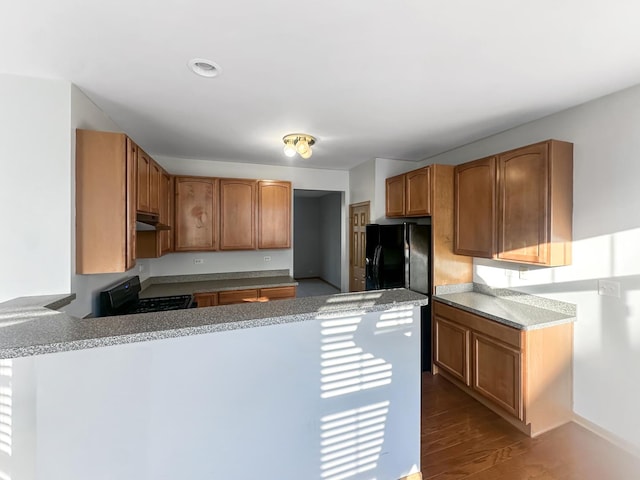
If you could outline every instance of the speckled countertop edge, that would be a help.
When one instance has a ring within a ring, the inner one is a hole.
[[[0,305],[0,317],[2,324],[0,331],[0,358],[13,358],[163,339],[248,328],[252,328],[310,320],[319,320],[343,317],[349,315],[424,305],[428,303],[427,297],[408,290],[395,289],[274,301],[265,303],[253,303],[132,315],[83,319],[71,317],[64,313],[48,309],[43,306],[57,300],[51,297],[31,297],[27,306],[20,307]],[[36,298],[41,298],[40,306],[36,305]]]
[[[534,330],[577,321],[575,314],[568,314],[502,298],[474,291],[463,291],[455,293],[434,295],[433,299],[449,305],[520,330]]]
[[[265,276],[233,278],[233,277],[221,279],[217,278],[209,278],[211,275],[195,276],[183,276],[180,281],[174,282],[169,282],[163,281],[159,283],[155,283],[155,278],[164,278],[160,277],[152,278],[152,283],[144,288],[140,294],[140,298],[144,298],[212,292],[216,292],[243,289],[251,289],[277,287],[297,286],[299,284],[292,277],[288,276],[288,270],[285,275],[277,276]]]

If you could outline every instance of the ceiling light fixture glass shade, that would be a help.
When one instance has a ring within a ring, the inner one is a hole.
[[[297,133],[298,134],[289,134],[282,138],[285,144],[284,151],[285,155],[292,157],[297,153],[304,159],[309,159],[312,155],[311,146],[315,144],[316,140],[313,136],[310,135]]]
[[[284,152],[287,157],[291,157],[295,156],[296,152],[296,148],[293,142],[294,141],[288,140],[290,141],[285,141]]]

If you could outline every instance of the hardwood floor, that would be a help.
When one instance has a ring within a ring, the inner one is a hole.
[[[450,480],[466,479],[471,480],[628,480],[640,478],[640,460],[618,448],[596,435],[574,423],[570,423],[532,439],[518,431],[504,420],[440,376],[427,373],[423,373],[422,400],[421,459],[423,479]]]

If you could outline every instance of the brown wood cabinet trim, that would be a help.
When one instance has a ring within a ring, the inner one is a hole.
[[[523,339],[524,331],[501,324],[495,321],[445,304],[436,300],[434,303],[434,310],[435,314],[460,324],[465,327],[492,337],[516,348],[523,347]]]
[[[296,290],[297,290],[295,286],[283,286],[281,287],[267,287],[259,289],[259,296],[267,298],[271,300],[294,298],[296,297]]]

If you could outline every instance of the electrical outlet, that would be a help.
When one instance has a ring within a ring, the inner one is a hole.
[[[529,269],[525,267],[520,267],[519,270],[519,279],[524,280],[530,279],[529,278]]]
[[[269,256],[264,256],[264,260],[265,262],[269,262],[271,261],[271,257]]]
[[[620,283],[618,282],[607,280],[598,280],[598,294],[602,296],[609,296],[619,298],[621,297]]]
[[[144,271],[144,267],[143,265],[139,265],[138,268],[139,273],[145,272]]]
[[[514,273],[514,270],[510,269],[505,269],[504,271],[504,275],[507,277],[513,277]]]
[[[204,263],[204,259],[194,259],[194,264],[202,264]]]

